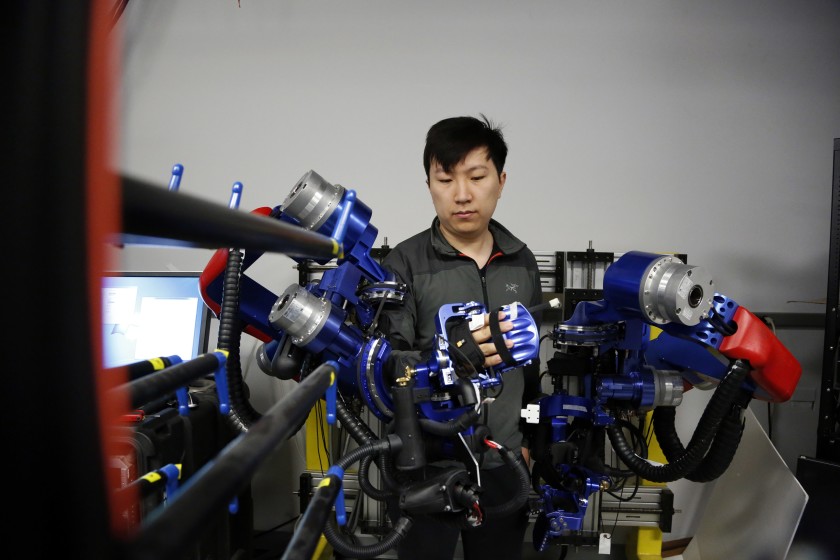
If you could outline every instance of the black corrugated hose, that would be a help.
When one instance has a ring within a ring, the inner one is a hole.
[[[376,435],[370,427],[362,421],[360,417],[354,412],[348,408],[341,398],[338,398],[336,402],[336,415],[338,420],[358,445],[362,445],[373,442],[378,439]],[[375,460],[386,487],[392,490],[398,490],[400,486],[394,477],[393,470],[393,465],[389,453],[379,453]],[[361,484],[368,483],[371,489],[373,488],[368,481],[362,482],[362,475],[359,478]]]
[[[409,531],[413,523],[412,519],[407,516],[402,516],[397,521],[389,533],[381,541],[367,545],[361,545],[350,542],[338,529],[334,520],[328,520],[324,527],[324,534],[327,540],[338,554],[351,558],[374,558],[397,546]],[[389,435],[388,437],[365,444],[352,450],[337,461],[336,465],[345,469],[363,457],[383,453],[390,453],[397,450],[401,444],[399,437],[394,435]]]
[[[498,450],[505,464],[512,469],[519,479],[520,483],[519,490],[515,496],[510,500],[500,505],[483,507],[485,514],[489,516],[497,516],[502,517],[510,514],[522,508],[527,501],[530,491],[530,473],[521,455],[517,454],[505,447],[500,445]]]
[[[741,385],[750,369],[749,363],[744,360],[735,360],[731,364],[724,378],[715,391],[701,417],[697,427],[684,453],[666,465],[654,466],[636,454],[625,438],[621,428],[617,423],[607,427],[607,433],[611,443],[619,458],[633,471],[644,479],[654,482],[669,482],[684,478],[698,468],[717,433],[724,419],[730,411],[741,389]]]
[[[740,443],[744,427],[742,412],[747,406],[752,397],[751,393],[742,389],[741,394],[742,398],[732,405],[722,422],[707,453],[696,469],[686,475],[686,479],[695,482],[708,482],[716,479],[729,467]],[[658,407],[653,414],[653,425],[656,436],[666,458],[671,463],[683,454],[685,450],[675,429],[675,407]]]
[[[242,253],[237,249],[231,249],[228,255],[227,264],[223,281],[223,292],[219,318],[220,322],[217,344],[217,348],[228,352],[226,363],[226,377],[228,385],[230,404],[230,411],[227,417],[237,431],[246,433],[261,416],[252,406],[247,396],[242,374],[240,350],[241,334],[244,329],[244,323],[239,317],[240,276],[242,265]]]
[[[398,494],[396,491],[376,488],[369,479],[369,470],[373,460],[373,456],[366,456],[361,459],[358,474],[358,482],[365,494],[371,498],[378,501],[384,501],[390,498],[396,498]]]
[[[458,417],[448,422],[442,422],[436,421],[426,418],[419,419],[419,424],[423,431],[437,436],[446,437],[451,437],[466,430],[476,424],[480,415],[478,411],[472,407]]]

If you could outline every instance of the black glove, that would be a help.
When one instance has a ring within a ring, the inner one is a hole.
[[[485,358],[483,353],[479,346],[475,341],[471,332],[469,322],[464,318],[449,322],[447,332],[450,349],[450,353],[456,363],[456,371],[463,370],[470,374],[475,372],[483,368]]]

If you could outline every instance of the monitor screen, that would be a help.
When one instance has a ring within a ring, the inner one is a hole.
[[[200,272],[110,272],[103,277],[102,288],[103,330],[103,366],[109,368],[159,357],[177,356],[183,361],[187,361],[207,351],[211,313],[200,297],[199,280]]]

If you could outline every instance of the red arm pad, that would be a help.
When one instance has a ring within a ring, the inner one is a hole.
[[[721,353],[730,358],[748,360],[752,369],[750,375],[757,384],[768,393],[770,402],[784,402],[790,399],[801,375],[802,369],[798,361],[761,320],[744,307],[739,307],[735,313],[733,319],[737,325],[737,332],[723,340],[719,349]]]

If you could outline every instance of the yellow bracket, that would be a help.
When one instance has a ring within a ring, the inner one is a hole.
[[[662,549],[663,533],[659,527],[637,527],[635,531],[632,531],[625,545],[625,554],[629,560],[662,560]],[[651,438],[648,444],[648,457],[652,460],[663,464],[667,462],[655,436],[652,432],[652,412],[648,411],[645,416],[641,432],[645,435],[651,429]],[[666,484],[653,482],[643,479],[640,483],[644,486],[666,486]]]
[[[663,533],[659,527],[638,527],[630,535],[625,546],[625,552],[628,560],[662,560],[662,549]],[[652,412],[648,411],[645,416],[642,428],[643,435],[651,431],[651,438],[648,444],[648,457],[652,460],[663,464],[668,463],[652,430]],[[644,486],[666,486],[666,484],[653,482],[643,479],[640,483]],[[651,339],[655,338],[663,331],[656,327],[651,327]]]
[[[329,441],[329,427],[326,421],[326,408],[324,400],[319,400],[310,411],[305,424],[305,429],[306,469],[310,471],[319,472],[326,472],[330,466],[327,451],[324,447],[325,441]]]

